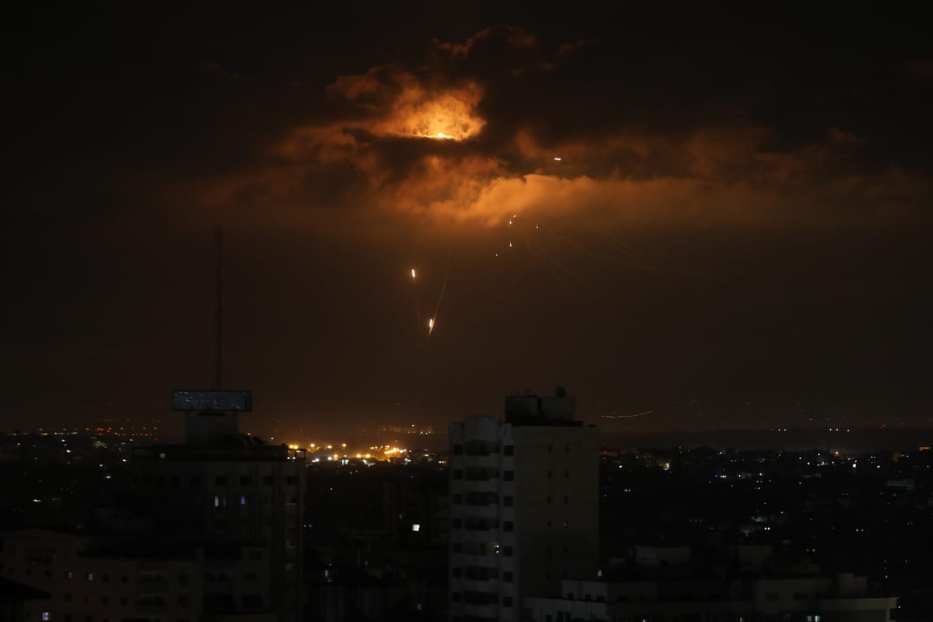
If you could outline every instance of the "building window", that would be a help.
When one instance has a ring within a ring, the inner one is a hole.
[[[241,476],[240,479],[240,485],[243,486],[247,486],[251,484],[251,477],[249,476]]]
[[[461,600],[461,594],[458,592],[454,592],[451,594],[451,598],[453,602],[460,602]]]
[[[128,598],[126,597],[121,597],[120,602],[121,606],[127,606],[128,604]]]
[[[507,596],[503,598],[502,603],[504,607],[512,607],[513,601],[512,597],[508,596]]]
[[[513,547],[511,546],[503,546],[502,549],[503,555],[506,557],[512,557],[513,555]]]
[[[514,471],[510,470],[507,470],[503,472],[503,477],[504,481],[513,481],[514,479]]]
[[[453,504],[456,505],[461,505],[463,502],[463,498],[461,494],[457,494],[453,495]]]
[[[459,444],[455,444],[453,450],[454,448],[454,455],[462,455],[463,453],[463,446]]]
[[[109,574],[105,573],[104,572],[101,576],[102,581],[105,583],[109,583],[110,579]]]
[[[274,477],[270,475],[267,475],[263,477],[263,484],[269,486],[273,485],[274,481]]]
[[[565,444],[565,453],[569,454],[571,451],[571,445],[567,444],[566,446]]]
[[[510,532],[514,530],[514,523],[511,521],[504,521],[503,524],[503,530],[507,532]]]
[[[110,604],[109,603],[109,597],[107,596],[101,596],[100,600],[101,604],[106,605]]]
[[[547,496],[546,498],[546,502],[547,504],[551,504],[552,500],[551,496]]]
[[[503,499],[503,505],[507,507],[512,507],[514,504],[514,497],[512,496],[504,496]]]
[[[569,478],[569,469],[564,469],[564,476],[565,478]]]
[[[227,482],[227,477],[225,476],[216,476],[215,480],[215,484],[218,486],[226,486]]]
[[[568,504],[569,502],[569,497],[565,495],[563,498],[563,502],[564,504]]]
[[[457,518],[453,518],[451,522],[453,528],[455,529],[459,529],[462,527],[462,523],[461,519]]]
[[[452,576],[456,578],[457,578],[461,577],[462,573],[462,572],[461,568],[457,567],[456,567],[452,569]]]
[[[563,528],[568,528],[568,521],[564,520],[566,521],[563,521]]]
[[[65,593],[64,594],[64,601],[67,602],[71,602],[72,600],[72,594],[67,592]]]
[[[456,480],[460,480],[463,478],[463,474],[462,470],[458,469],[454,469],[453,471],[452,469],[452,479]]]
[[[286,483],[289,485],[293,485],[297,484],[297,477],[295,476],[288,476],[284,479],[286,479]]]
[[[88,572],[86,575],[86,580],[90,582],[94,581],[94,573],[92,572]]]
[[[553,449],[553,447],[550,443],[548,446],[547,444],[547,453],[552,453]]]
[[[503,578],[504,582],[510,583],[513,582],[513,573],[510,571],[507,571],[503,572]]]
[[[506,445],[503,447],[503,451],[504,455],[509,456],[513,456],[514,454],[514,446],[512,445]]]
[[[547,479],[551,479],[553,474],[551,470],[547,470],[546,473],[546,475]]]
[[[452,550],[457,553],[461,552],[462,550],[462,543],[458,542],[454,542],[453,544],[452,542]]]

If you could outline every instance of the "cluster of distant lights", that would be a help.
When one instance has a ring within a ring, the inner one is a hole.
[[[358,461],[367,466],[372,466],[378,462],[391,462],[395,460],[401,460],[407,464],[411,462],[412,451],[395,445],[372,445],[366,451],[346,452],[347,445],[346,443],[340,443],[339,447],[333,444],[321,444],[311,443],[305,446],[294,443],[289,443],[288,448],[293,451],[302,451],[312,454],[311,463],[331,462],[347,465],[352,461]],[[424,457],[430,459],[430,454],[424,454]]]
[[[45,437],[52,436],[73,436],[84,433],[108,434],[117,436],[124,435],[146,436],[160,429],[155,425],[150,426],[140,426],[137,430],[136,428],[120,426],[115,428],[111,426],[88,426],[81,428],[63,428],[60,430],[47,430],[44,428],[39,428],[35,431],[11,432],[10,436],[31,436],[36,435]]]

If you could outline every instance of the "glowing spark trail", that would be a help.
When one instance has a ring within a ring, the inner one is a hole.
[[[562,161],[562,157],[558,156],[554,156],[553,159],[553,160],[557,162],[561,162]]]
[[[410,270],[410,276],[412,280],[414,280],[418,277],[417,276],[416,270],[413,266]]]
[[[622,419],[635,418],[649,415],[653,414],[654,410],[645,411],[633,414],[625,415],[604,415],[600,418],[609,419]]]
[[[428,327],[428,333],[430,336],[433,332],[435,325],[435,320],[432,316],[431,318],[429,318],[427,323]]]

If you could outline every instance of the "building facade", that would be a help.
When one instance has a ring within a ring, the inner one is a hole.
[[[766,577],[751,579],[719,580],[635,580],[631,581],[563,580],[559,597],[530,597],[525,600],[529,622],[569,622],[577,620],[611,622],[635,620],[641,622],[687,622],[698,620],[711,622],[889,622],[894,619],[898,598],[870,593],[865,578],[846,574],[833,576],[795,577]]]
[[[305,452],[278,445],[265,445],[254,438],[240,435],[217,439],[205,444],[168,445],[139,448],[133,453],[133,465],[137,489],[149,490],[155,503],[149,510],[156,516],[159,529],[223,548],[246,546],[265,551],[263,558],[270,584],[267,597],[262,598],[257,594],[249,595],[246,600],[221,601],[218,595],[217,605],[237,611],[264,610],[275,612],[282,621],[298,620],[302,607],[301,589],[302,581],[303,519],[305,488]]]
[[[125,619],[191,621],[201,620],[204,610],[204,553],[177,554],[166,549],[158,555],[140,556],[138,547],[128,546],[135,551],[121,553],[97,539],[38,529],[3,534],[0,552],[0,571],[3,577],[49,593],[49,598],[41,605],[41,613],[29,618],[46,622],[117,622]]]
[[[451,621],[520,620],[523,596],[530,594],[559,594],[562,578],[595,576],[598,553],[598,430],[575,419],[574,399],[559,391],[554,397],[526,395],[507,397],[504,421],[491,417],[472,417],[450,425],[450,616]]]

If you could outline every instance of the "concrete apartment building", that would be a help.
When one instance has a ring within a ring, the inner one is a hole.
[[[269,445],[237,431],[237,413],[214,412],[188,413],[186,443],[135,448],[130,465],[133,479],[128,509],[144,519],[94,534],[26,530],[2,535],[1,576],[47,592],[51,596],[39,615],[43,622],[116,622],[120,620],[189,622],[201,620],[299,621],[303,607],[302,546],[305,475],[305,452],[280,445]],[[220,400],[224,392],[213,392],[207,398]]]
[[[728,580],[643,580],[621,581],[587,580],[563,580],[559,597],[531,597],[524,599],[529,619],[533,622],[569,622],[573,620],[590,620],[596,622],[636,621],[643,622],[684,622],[696,620],[707,622],[888,622],[893,620],[897,597],[870,595],[865,578],[846,574],[834,576],[794,577],[768,577]]]
[[[303,557],[303,522],[305,487],[305,452],[282,445],[268,445],[258,438],[238,433],[239,412],[228,408],[225,395],[243,392],[204,392],[184,403],[193,410],[185,413],[186,439],[185,444],[142,447],[135,450],[132,457],[136,490],[151,490],[152,505],[148,508],[162,530],[222,548],[251,547],[262,550],[270,585],[268,597],[260,599],[258,595],[229,600],[218,595],[216,602],[208,602],[208,608],[232,611],[273,611],[282,622],[298,620],[302,611]]]
[[[271,586],[266,596],[241,594],[239,598],[218,595],[207,606],[230,611],[275,611],[282,621],[298,619],[301,609],[303,509],[305,463],[303,453],[280,446],[265,446],[252,437],[240,436],[226,438],[201,445],[155,446],[134,450],[133,461],[137,488],[152,491],[153,505],[150,509],[163,531],[180,534],[219,548],[251,547],[263,551],[264,575],[268,576]]]
[[[41,603],[41,611],[34,611],[30,619],[46,622],[116,622],[127,619],[146,620],[155,618],[178,621],[200,620],[204,610],[204,593],[203,586],[205,561],[203,555],[186,556],[166,550],[160,555],[142,559],[126,553],[119,553],[99,539],[37,529],[4,534],[0,560],[2,576],[48,593],[49,599]]]
[[[562,578],[596,576],[598,557],[598,430],[575,419],[575,400],[559,388],[554,396],[521,395],[506,398],[504,422],[492,417],[472,417],[450,424],[450,619],[454,621],[521,620],[522,598],[527,595],[560,594]]]

